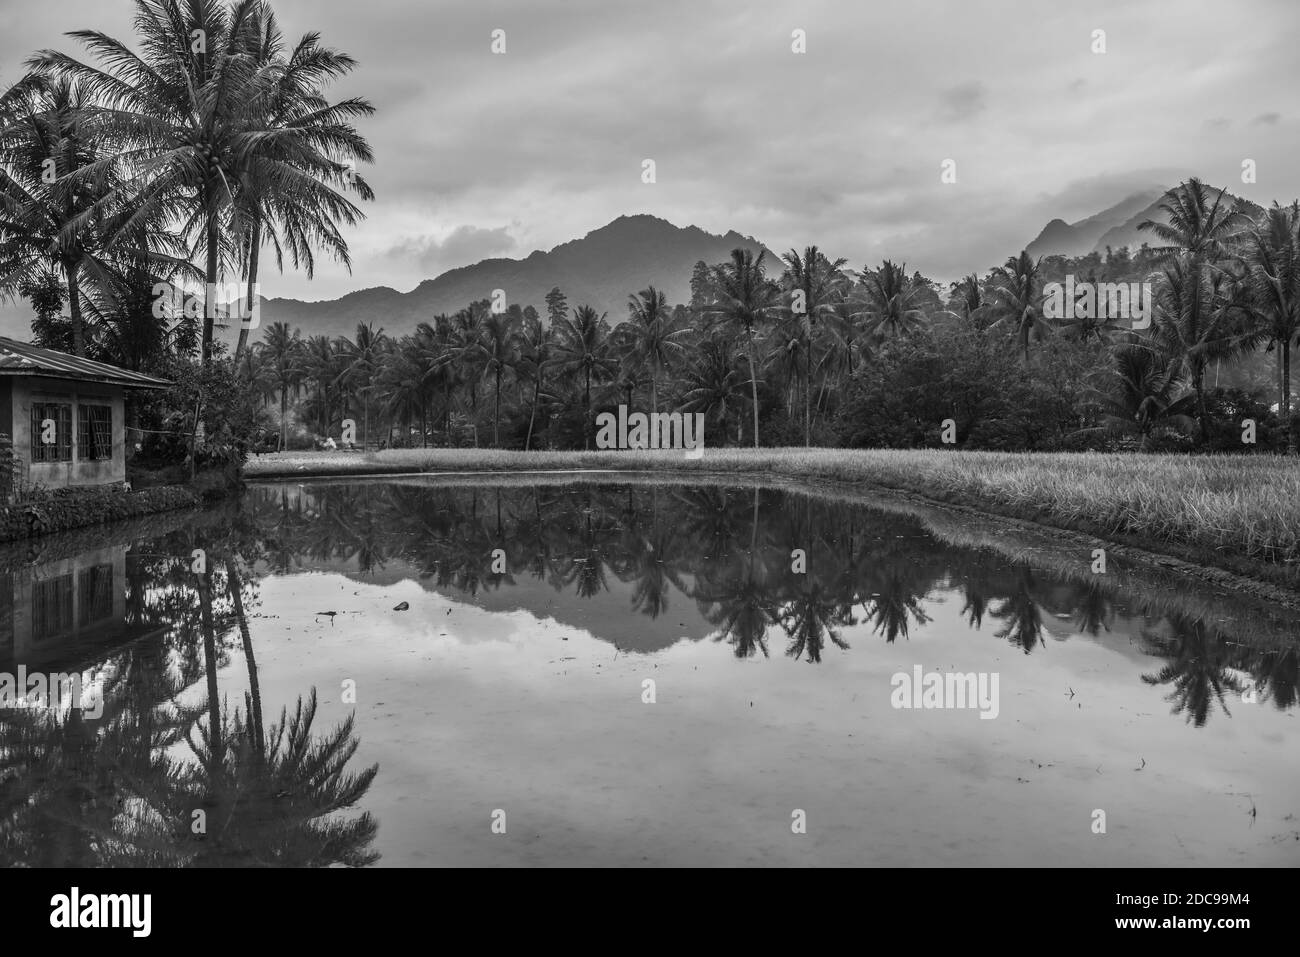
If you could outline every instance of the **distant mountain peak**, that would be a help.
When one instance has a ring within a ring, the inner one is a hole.
[[[626,316],[628,297],[652,284],[663,291],[672,305],[689,302],[691,273],[696,262],[719,263],[727,261],[733,248],[765,249],[760,242],[731,229],[721,236],[694,226],[678,226],[661,217],[642,212],[622,215],[578,238],[559,244],[548,251],[536,250],[521,259],[496,258],[453,269],[423,281],[406,294],[384,287],[354,292],[335,300],[309,303],[288,299],[264,300],[261,315],[262,326],[279,320],[302,328],[304,334],[353,335],[358,323],[374,322],[392,335],[403,335],[440,314],[450,314],[501,289],[508,303],[531,305],[544,315],[546,294],[557,285],[565,294],[570,309],[589,304],[617,323]]]

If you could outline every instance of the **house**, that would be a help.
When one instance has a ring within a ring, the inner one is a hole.
[[[111,484],[125,482],[126,425],[124,415],[124,398],[126,389],[166,389],[172,384],[166,380],[0,336],[0,431],[11,440],[15,475],[0,476],[0,485],[9,488],[14,480],[52,488]]]

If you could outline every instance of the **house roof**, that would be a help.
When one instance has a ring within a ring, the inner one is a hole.
[[[0,376],[39,376],[122,386],[128,388],[151,389],[165,389],[173,384],[168,380],[121,368],[110,364],[94,361],[0,336]]]

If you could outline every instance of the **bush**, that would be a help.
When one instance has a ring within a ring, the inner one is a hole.
[[[190,489],[174,486],[152,488],[141,491],[127,491],[123,486],[92,486],[82,488],[68,487],[40,492],[28,500],[0,508],[0,540],[12,540],[197,505],[200,499]]]

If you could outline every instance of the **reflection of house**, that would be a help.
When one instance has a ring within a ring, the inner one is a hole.
[[[0,432],[10,437],[21,480],[49,487],[78,486],[118,483],[125,481],[125,444],[124,395],[126,389],[161,389],[171,385],[166,380],[0,337]]]
[[[33,567],[21,568],[0,576],[0,661],[36,667],[79,661],[89,649],[122,636],[126,611],[126,546],[110,546]]]

